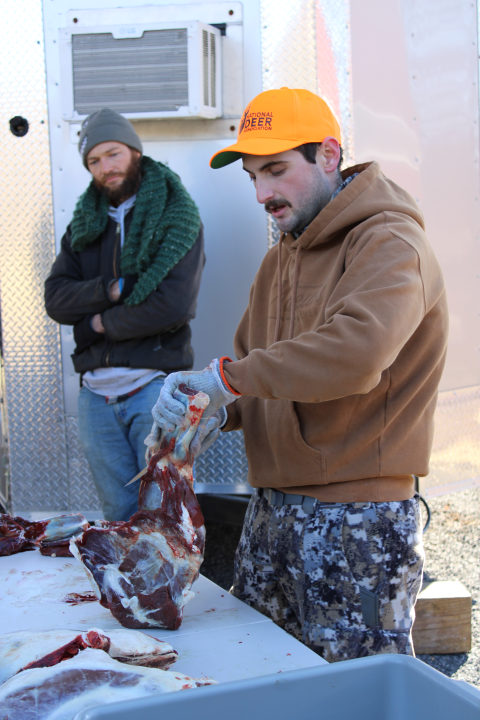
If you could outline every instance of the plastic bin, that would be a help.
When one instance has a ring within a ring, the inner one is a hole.
[[[480,720],[480,691],[466,682],[452,680],[414,658],[397,655],[379,655],[324,666],[265,676],[107,705],[82,711],[76,715],[75,720],[164,720],[169,717],[178,720],[290,720],[437,720]]]

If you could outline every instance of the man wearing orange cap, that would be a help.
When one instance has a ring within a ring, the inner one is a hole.
[[[209,393],[210,405],[190,449],[195,453],[205,450],[221,432],[243,429],[253,494],[235,561],[233,594],[270,617],[330,662],[379,653],[414,653],[411,638],[415,601],[421,584],[424,555],[420,512],[413,477],[427,475],[433,432],[433,415],[446,353],[448,318],[443,275],[426,237],[422,214],[411,196],[385,177],[375,161],[341,171],[341,138],[338,124],[324,100],[307,91],[284,88],[259,94],[250,104],[242,117],[237,143],[214,155],[210,165],[216,169],[240,159],[255,187],[257,199],[275,218],[282,233],[279,244],[267,253],[251,288],[249,304],[233,340],[237,361],[221,358],[202,371],[176,373],[168,376],[153,412],[155,423],[153,435],[180,422],[186,408],[179,384]]]

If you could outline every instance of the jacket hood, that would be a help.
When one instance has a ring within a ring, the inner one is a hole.
[[[414,219],[423,230],[425,229],[423,216],[415,200],[404,190],[383,175],[379,163],[375,161],[350,167],[342,172],[342,180],[358,172],[358,176],[343,189],[319,214],[312,222],[303,234],[296,241],[290,233],[285,238],[285,244],[294,250],[299,244],[303,249],[309,249],[330,241],[335,234],[348,228],[356,225],[380,213],[387,212],[394,212],[409,216]]]

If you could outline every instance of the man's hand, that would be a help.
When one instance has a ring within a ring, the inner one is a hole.
[[[221,429],[227,420],[227,412],[224,406],[212,416],[208,418],[202,417],[195,434],[190,444],[189,450],[195,457],[206,451],[219,437]],[[159,443],[161,436],[162,430],[154,421],[150,434],[145,438],[144,443],[148,448],[153,447]]]
[[[110,284],[110,285],[108,289],[109,295],[111,300],[115,302],[119,300],[121,294],[120,285],[119,281],[117,280]]]
[[[91,323],[92,329],[98,333],[105,333],[105,329],[103,325],[102,319],[100,314],[96,314],[91,318]]]
[[[206,393],[210,397],[210,402],[202,418],[206,420],[214,415],[219,410],[234,401],[237,396],[226,383],[222,377],[222,365],[225,358],[213,360],[208,367],[201,371],[190,371],[173,373],[167,376],[163,386],[158,400],[152,411],[155,423],[168,432],[173,432],[175,426],[182,424],[186,411],[186,396],[179,390],[179,386],[184,384],[193,390]]]
[[[227,419],[227,412],[224,406],[211,417],[206,419],[202,417],[194,437],[191,442],[189,450],[195,457],[206,451],[219,437],[221,430]]]

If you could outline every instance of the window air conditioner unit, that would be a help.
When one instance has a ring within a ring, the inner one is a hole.
[[[63,118],[69,122],[79,122],[96,110],[107,107],[116,111],[131,119],[176,118],[216,118],[222,115],[221,81],[221,33],[217,28],[201,22],[173,22],[115,26],[77,27],[60,30],[61,87]]]

